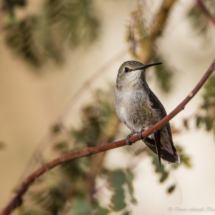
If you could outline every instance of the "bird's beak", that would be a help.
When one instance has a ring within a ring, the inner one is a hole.
[[[163,63],[153,63],[155,64],[151,64],[145,65],[141,67],[134,69],[135,70],[142,70],[152,66],[159,65]]]

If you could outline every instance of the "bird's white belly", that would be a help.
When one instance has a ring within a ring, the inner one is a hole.
[[[157,113],[152,107],[151,109],[151,105],[153,105],[149,100],[148,96],[147,95],[144,91],[136,91],[134,92],[116,92],[115,97],[116,95],[115,102],[115,109],[120,119],[129,129],[133,131],[138,132],[144,127],[144,129],[148,129],[150,127],[155,123],[150,119],[157,118]]]
[[[139,99],[139,102],[140,100],[142,104],[146,99],[146,97],[145,93],[142,92],[144,91],[137,91],[133,92],[120,92],[120,94],[118,98],[117,99],[117,106],[115,101],[115,109],[120,119],[130,130],[135,131],[140,131],[142,128],[142,126],[138,125],[133,123],[133,119],[136,117],[135,113],[141,104],[138,104],[137,100],[136,99],[138,95]],[[118,96],[116,92],[116,97]]]

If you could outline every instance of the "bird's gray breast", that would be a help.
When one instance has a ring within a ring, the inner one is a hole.
[[[144,90],[134,91],[127,91],[129,92],[120,91],[116,89],[115,94],[115,104],[114,104],[116,112],[120,119],[129,129],[133,131],[138,132],[144,127],[146,129],[150,127],[160,120],[159,113],[158,115],[158,110],[156,110],[152,108],[153,104],[152,103],[149,99],[148,95]]]

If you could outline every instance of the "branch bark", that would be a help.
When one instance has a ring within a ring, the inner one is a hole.
[[[176,1],[174,0],[164,0],[162,4],[160,9],[156,15],[154,19],[155,19],[151,27],[150,32],[146,39],[145,39],[141,45],[141,46],[145,48],[141,48],[145,54],[138,60],[144,63],[149,63],[152,58],[148,56],[152,56],[156,39],[161,35],[163,29],[166,24],[166,21],[168,17],[169,12]],[[95,80],[105,72],[109,66],[125,55],[127,49],[123,49],[109,60],[91,77],[83,84],[75,95],[70,99],[68,103],[62,111],[53,125],[53,128],[60,129],[64,127],[65,120],[67,119],[69,114],[71,113],[76,102],[86,90],[90,88],[94,80]],[[54,136],[54,132],[51,128],[47,135],[42,139],[33,153],[25,169],[20,178],[24,178],[27,174],[27,173],[32,167],[33,162],[42,163],[42,157],[39,153],[43,150],[51,143]],[[151,41],[149,47],[148,41]]]
[[[17,192],[7,206],[1,211],[0,215],[8,215],[14,210],[22,204],[22,198],[25,193],[33,182],[40,176],[46,172],[60,164],[70,160],[82,157],[85,157],[94,154],[106,151],[112,149],[124,146],[126,145],[126,139],[100,146],[96,147],[88,148],[81,150],[69,153],[57,158],[52,161],[48,163],[47,163],[38,169],[25,179],[24,179]],[[176,115],[182,110],[184,109],[186,105],[195,95],[201,88],[206,81],[215,69],[215,58],[214,60],[209,68],[202,78],[193,90],[170,114],[165,117],[151,128],[142,132],[142,136],[144,137],[148,136],[164,126],[167,123]],[[128,139],[133,143],[139,140],[138,136],[136,135]]]
[[[215,24],[215,18],[208,10],[205,5],[202,1],[203,0],[196,0],[196,3],[197,5],[202,11],[208,19],[209,21],[213,23],[214,26]]]
[[[63,109],[62,112],[57,118],[52,127],[48,132],[42,139],[38,144],[35,150],[30,158],[26,167],[25,168],[23,173],[22,173],[20,178],[22,179],[26,176],[28,172],[32,167],[34,162],[41,163],[42,165],[42,159],[41,152],[45,150],[52,141],[54,137],[53,127],[60,128],[64,127],[64,124],[66,119],[72,111],[77,101],[82,95],[85,91],[90,89],[90,88],[93,84],[94,81],[104,73],[105,73],[110,66],[125,55],[127,50],[128,49],[124,48],[122,50],[112,57],[103,65],[86,81],[83,84],[69,101]]]

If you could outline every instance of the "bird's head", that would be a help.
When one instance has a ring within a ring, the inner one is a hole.
[[[145,65],[137,61],[125,61],[120,67],[118,71],[117,82],[117,86],[116,86],[118,90],[130,91],[131,90],[138,90],[144,84],[145,80],[145,70],[150,67],[153,66],[162,64],[163,63],[159,63],[149,64]]]

